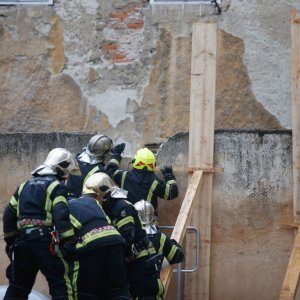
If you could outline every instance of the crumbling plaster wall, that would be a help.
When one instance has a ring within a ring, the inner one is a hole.
[[[293,230],[285,225],[292,224],[292,140],[290,131],[234,130],[218,130],[215,136],[215,164],[224,168],[224,173],[214,174],[213,189],[211,278],[211,299],[232,300],[277,299],[279,295],[293,243]],[[88,134],[50,133],[48,134],[12,134],[0,135],[0,211],[1,216],[5,205],[18,185],[29,176],[30,171],[43,162],[49,150],[55,147],[66,147],[75,153],[84,146],[90,137]],[[171,164],[175,167],[181,167],[186,165],[188,160],[188,133],[178,133],[163,143],[158,152],[157,157],[158,165]],[[171,201],[159,200],[159,221],[161,225],[174,225],[187,185],[187,174],[175,172],[176,178],[178,182],[180,194],[178,198]],[[0,242],[0,284],[7,283],[5,276],[5,267],[8,262],[4,254],[4,243]],[[43,278],[39,277],[35,288],[47,294],[47,286]],[[0,236],[2,239],[2,224],[0,224]],[[123,167],[127,167],[126,162]]]
[[[178,132],[189,130],[189,103],[192,23],[213,15],[215,11],[210,5],[151,5],[145,0],[133,0],[129,1],[109,0],[72,1],[60,0],[55,2],[53,7],[0,6],[0,97],[1,113],[0,132],[38,132],[67,131],[102,132],[111,136],[114,140],[127,142],[126,155],[147,143],[158,143]],[[223,0],[223,14],[214,16],[219,21],[216,108],[216,128],[261,128],[270,129],[291,128],[290,81],[290,9],[300,7],[297,0],[254,1]]]

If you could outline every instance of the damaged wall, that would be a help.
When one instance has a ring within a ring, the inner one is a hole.
[[[214,15],[215,11],[211,5],[152,5],[146,0],[121,1],[117,0],[65,1],[54,1],[54,7],[34,6],[0,6],[0,103],[2,111],[0,126],[0,132],[40,132],[63,131],[103,132],[119,142],[123,141],[127,143],[126,155],[147,143],[158,143],[178,132],[188,130],[192,22]],[[290,9],[300,7],[297,0],[263,1],[223,0],[222,15],[215,15],[219,22],[216,107],[216,128],[259,128],[272,129],[291,128],[290,81]]]
[[[293,242],[293,230],[285,225],[292,223],[293,219],[292,204],[292,140],[290,131],[234,130],[218,130],[215,136],[215,165],[225,168],[223,173],[215,174],[213,185],[212,238],[211,273],[211,300],[218,300],[252,300],[257,299],[272,300],[278,298],[281,288]],[[86,143],[91,135],[61,133],[51,133],[47,134],[14,134],[0,135],[0,181],[0,214],[16,188],[23,180],[27,179],[31,171],[44,160],[49,150],[57,146],[69,148],[72,152],[78,152]],[[176,167],[187,166],[188,157],[188,133],[180,133],[170,138],[161,145],[157,155],[158,165],[171,164]],[[180,196],[172,201],[159,200],[159,221],[161,225],[174,225],[187,185],[187,176],[183,173],[175,173],[179,186]],[[1,270],[0,275],[0,284],[6,283],[5,275],[6,257],[1,254],[0,259]],[[47,294],[48,289],[43,278],[39,277],[35,287]],[[0,242],[0,253],[4,253],[4,243]],[[0,234],[2,238],[2,224]],[[169,299],[176,299],[174,295]]]

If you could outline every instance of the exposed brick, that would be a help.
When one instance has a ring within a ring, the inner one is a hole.
[[[100,45],[100,48],[103,50],[116,50],[118,47],[118,45],[114,43],[104,43]]]
[[[145,23],[131,23],[127,24],[127,27],[130,29],[138,29],[143,28],[144,24]]]
[[[113,60],[111,61],[115,63],[119,62],[123,62],[127,61],[126,59],[126,55],[125,55],[121,53],[116,53],[118,54],[113,55],[111,59]]]
[[[126,12],[115,12],[111,13],[110,17],[113,18],[117,18],[123,21],[125,19],[129,16],[128,15]]]

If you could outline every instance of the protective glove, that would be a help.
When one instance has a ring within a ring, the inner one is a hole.
[[[68,263],[72,263],[73,261],[77,260],[77,248],[76,250],[77,238],[74,236],[63,240],[61,250],[65,259],[66,259]]]
[[[120,154],[124,151],[126,144],[124,143],[120,143],[122,144],[118,144],[114,147],[113,152],[114,155],[122,155]]]
[[[166,166],[161,167],[161,171],[164,176],[169,175],[169,174],[173,175],[173,173],[172,166],[170,166],[166,165]]]

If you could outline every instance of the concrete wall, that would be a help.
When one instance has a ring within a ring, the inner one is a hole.
[[[258,1],[224,0],[222,5],[223,13],[215,16],[215,9],[208,5],[151,5],[147,0],[90,0],[54,1],[54,7],[32,6],[0,6],[0,102],[2,113],[0,119],[0,132],[79,132],[102,132],[111,136],[114,140],[127,142],[126,154],[130,155],[145,143],[159,143],[178,132],[188,130],[192,23],[213,16],[219,20],[216,109],[216,128],[257,128],[272,129],[291,128],[290,81],[290,9],[295,8],[300,9],[299,0]]]
[[[211,299],[234,300],[277,299],[280,291],[293,242],[293,231],[284,225],[292,222],[292,184],[291,131],[231,130],[218,130],[215,136],[215,164],[224,168],[224,173],[214,175],[212,234],[211,287]],[[49,150],[56,146],[65,147],[75,153],[84,146],[89,139],[89,135],[61,133],[62,134],[52,133],[48,134],[20,134],[0,135],[0,213],[6,204],[17,185],[27,178],[30,171],[44,160]],[[188,133],[180,133],[166,140],[159,149],[157,159],[158,165],[170,164],[177,166],[187,166],[188,144]],[[170,225],[174,223],[187,187],[187,175],[182,173],[176,173],[176,177],[179,183],[180,193],[179,198],[169,201],[160,200],[159,205],[159,221],[161,225]],[[0,242],[0,284],[6,283],[5,274],[5,269],[7,262],[4,252],[4,243]],[[47,293],[47,286],[43,278],[39,277],[35,288]],[[173,294],[167,299],[176,299]]]

